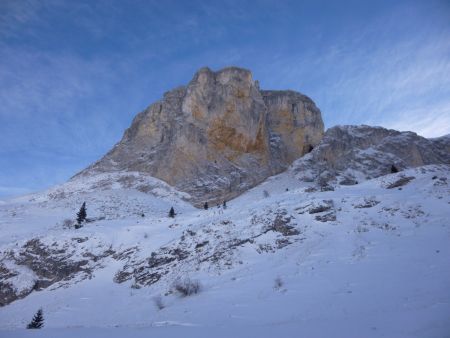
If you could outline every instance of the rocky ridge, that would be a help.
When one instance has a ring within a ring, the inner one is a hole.
[[[308,154],[295,161],[289,170],[301,181],[314,182],[323,189],[331,189],[337,185],[354,185],[366,180],[386,175],[396,171],[402,171],[408,168],[413,168],[431,164],[444,165],[450,165],[450,136],[433,139],[427,139],[412,132],[401,132],[380,127],[366,126],[348,126],[336,126],[327,130],[320,144]]]

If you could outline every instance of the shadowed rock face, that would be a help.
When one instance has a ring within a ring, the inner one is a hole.
[[[311,99],[299,93],[291,91],[261,91],[248,70],[233,67],[214,72],[207,68],[200,69],[189,84],[166,93],[163,99],[153,104],[137,115],[119,143],[100,160],[77,175],[88,175],[92,173],[115,171],[135,171],[144,172],[162,180],[191,195],[193,204],[199,204],[204,201],[219,202],[232,198],[261,182],[267,177],[285,170],[295,159],[303,155],[319,143],[323,135],[323,124],[320,111]]]
[[[380,127],[362,125],[360,126],[336,126],[328,129],[319,145],[310,153],[295,162],[291,169],[300,180],[320,182],[318,184],[337,183],[344,185],[351,185],[363,180],[381,176],[392,173],[392,165],[399,171],[409,168],[433,164],[450,165],[450,137],[446,136],[435,139],[427,139],[412,132],[401,132]]]

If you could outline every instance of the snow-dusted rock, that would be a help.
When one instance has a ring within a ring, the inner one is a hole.
[[[393,165],[397,171],[431,164],[450,164],[450,137],[445,137],[434,139],[426,139],[412,132],[401,132],[380,127],[362,126],[336,126],[327,130],[320,144],[310,153],[294,162],[291,168],[292,172],[300,179],[304,181],[314,181],[323,187],[331,184],[352,185],[365,180],[391,173]]]

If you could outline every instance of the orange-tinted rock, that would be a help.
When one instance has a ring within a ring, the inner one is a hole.
[[[79,174],[86,175],[92,172],[117,171],[138,171],[148,173],[171,184],[180,190],[191,194],[193,203],[199,203],[203,201],[220,202],[234,197],[259,183],[269,176],[276,174],[287,168],[292,161],[306,153],[312,147],[319,143],[323,134],[323,124],[320,112],[311,99],[301,94],[290,91],[261,91],[253,79],[250,71],[232,66],[216,72],[204,67],[198,71],[188,86],[175,89],[165,94],[163,99],[155,103],[136,116],[131,126],[125,133],[121,141],[99,161]]]

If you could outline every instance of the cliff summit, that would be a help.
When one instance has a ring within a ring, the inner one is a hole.
[[[323,139],[324,127],[320,111],[311,99],[297,92],[289,91],[260,90],[258,82],[254,80],[249,70],[235,67],[230,67],[215,72],[207,68],[200,68],[187,86],[183,86],[167,92],[161,100],[154,103],[136,116],[120,141],[100,160],[77,175],[87,175],[100,172],[135,171],[149,174],[164,181],[191,196],[190,200],[195,204],[208,200],[214,203],[233,198],[269,177],[284,170],[296,159],[312,150]]]

